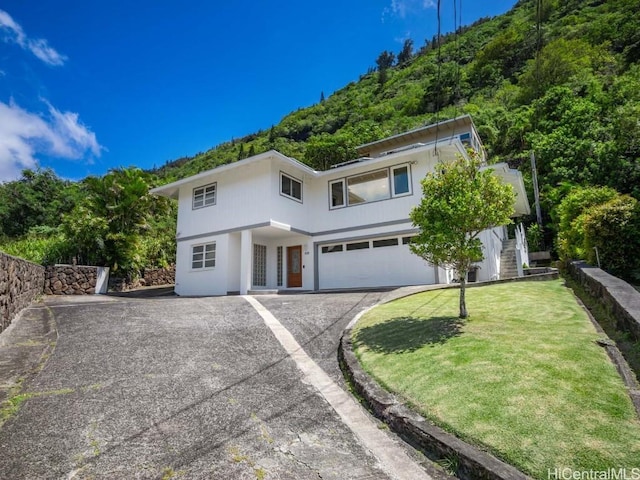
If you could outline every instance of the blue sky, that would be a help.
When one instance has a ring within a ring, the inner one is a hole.
[[[364,74],[383,50],[399,51],[405,38],[412,38],[418,48],[437,31],[435,0],[350,0],[250,2],[243,0],[228,2],[193,0],[80,1],[74,0],[5,0],[0,7],[0,181],[16,179],[23,168],[51,167],[63,178],[80,179],[90,175],[102,175],[111,168],[134,165],[147,169],[170,160],[204,151],[222,142],[270,127],[292,110],[315,104],[323,91],[326,96]],[[469,24],[478,18],[507,12],[516,0],[468,1],[462,3],[462,24]],[[442,0],[442,32],[453,30],[453,0]]]

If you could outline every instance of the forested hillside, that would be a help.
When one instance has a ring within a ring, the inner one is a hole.
[[[408,39],[399,52],[383,51],[366,74],[328,97],[318,91],[319,103],[291,113],[271,128],[226,142],[196,156],[174,160],[144,176],[149,184],[165,183],[274,148],[319,169],[356,157],[354,146],[428,123],[468,113],[473,116],[492,162],[505,161],[518,168],[530,179],[529,155],[534,150],[538,161],[547,247],[558,232],[561,223],[569,224],[584,212],[580,208],[572,210],[572,218],[562,218],[558,205],[577,187],[608,187],[623,199],[631,219],[640,218],[640,210],[634,200],[640,197],[640,0],[521,0],[505,15],[485,19],[419,45]],[[18,211],[10,205],[18,182],[33,196],[27,185],[38,183],[28,178],[0,186],[0,233],[10,237],[53,235],[65,243],[73,232],[60,232],[65,218],[80,221],[84,195],[65,195],[48,204],[46,213]],[[155,260],[143,257],[136,266],[171,257],[156,251],[171,251],[170,238],[156,248]],[[154,220],[147,222],[141,232],[151,233],[155,222],[166,228],[169,221],[156,218],[169,208],[159,209]],[[91,181],[59,186],[72,192],[90,188]],[[97,214],[85,205],[84,215]],[[584,201],[580,207],[600,205]],[[577,241],[586,241],[579,230]]]

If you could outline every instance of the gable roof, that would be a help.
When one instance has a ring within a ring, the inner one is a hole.
[[[395,147],[400,147],[412,144],[424,139],[428,135],[434,135],[440,130],[444,132],[454,131],[458,128],[463,129],[473,128],[473,122],[469,114],[451,119],[420,127],[398,134],[358,146],[356,149],[359,154],[364,155],[373,150],[391,150]],[[445,141],[446,137],[443,136],[439,141]]]
[[[195,175],[189,176],[171,183],[151,189],[150,193],[172,198],[177,199],[180,187],[187,184],[242,166],[246,166],[266,160],[278,159],[314,176],[318,173],[305,164],[293,158],[286,156],[275,150],[269,150],[269,151],[241,160],[218,166]]]

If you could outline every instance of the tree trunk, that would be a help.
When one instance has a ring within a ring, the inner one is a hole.
[[[459,308],[459,318],[464,319],[468,318],[468,312],[467,312],[465,296],[466,282],[466,278],[467,272],[461,272],[460,277],[460,285]]]

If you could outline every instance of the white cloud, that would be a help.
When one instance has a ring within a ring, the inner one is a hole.
[[[384,13],[389,12],[394,15],[404,19],[407,15],[421,10],[425,10],[438,7],[437,6],[436,0],[391,0],[390,7],[386,8],[382,15],[384,20]]]
[[[19,177],[23,169],[36,167],[38,163],[36,157],[38,153],[66,159],[77,160],[87,157],[100,156],[102,148],[97,141],[95,134],[80,122],[77,113],[69,112],[61,112],[45,101],[48,108],[48,117],[26,111],[11,101],[7,104],[0,102],[0,182],[13,180]]]
[[[47,40],[43,39],[34,39],[27,36],[21,26],[13,20],[13,18],[5,11],[0,9],[0,30],[3,34],[5,41],[13,41],[25,50],[29,50],[38,58],[49,65],[56,66],[63,65],[68,58],[61,54],[48,44]]]

